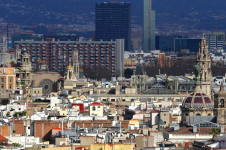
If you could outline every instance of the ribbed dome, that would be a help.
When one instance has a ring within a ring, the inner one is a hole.
[[[202,108],[211,108],[213,107],[212,103],[210,99],[206,94],[202,93],[203,92],[199,89],[196,89],[194,93],[191,94],[187,97],[185,99],[182,106],[185,108],[197,108],[195,109]]]

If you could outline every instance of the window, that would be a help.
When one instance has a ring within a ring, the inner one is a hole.
[[[9,88],[12,89],[12,86],[11,83]]]
[[[111,101],[115,101],[115,99],[111,99]]]
[[[1,88],[4,88],[4,86],[5,85],[1,84]]]
[[[94,112],[96,110],[95,106],[93,106],[92,109]]]
[[[1,78],[1,82],[4,82],[4,78]]]
[[[201,114],[199,113],[197,114],[195,115],[197,116],[201,116]]]
[[[106,101],[106,99],[102,99],[102,101]]]
[[[127,100],[123,99],[121,100],[124,102]]]
[[[12,82],[12,78],[10,78],[9,81]]]
[[[224,108],[224,99],[221,99],[220,102],[220,107],[223,108]]]

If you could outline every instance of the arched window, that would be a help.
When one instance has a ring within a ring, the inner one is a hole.
[[[201,114],[199,113],[197,113],[196,116],[201,116]]]
[[[211,114],[208,114],[208,116],[211,116]]]
[[[207,73],[205,71],[205,78],[204,76],[205,80],[206,82],[207,77]]]
[[[94,107],[93,105],[92,110],[95,111],[96,109],[95,105]]]
[[[220,107],[223,108],[224,108],[224,99],[221,99],[220,102]]]
[[[186,89],[185,86],[181,86],[180,89],[183,91]]]

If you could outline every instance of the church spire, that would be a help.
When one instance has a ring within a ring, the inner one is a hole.
[[[195,66],[196,70],[196,84],[200,84],[202,91],[210,97],[211,97],[211,93],[212,89],[211,85],[212,83],[212,78],[211,63],[211,59],[208,51],[208,47],[206,43],[206,39],[205,39],[204,34],[201,40],[201,41],[201,42],[199,46],[199,51],[197,55],[197,65]]]

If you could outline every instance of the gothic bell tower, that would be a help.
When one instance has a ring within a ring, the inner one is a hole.
[[[64,89],[73,89],[76,85],[76,79],[77,81],[75,74],[74,75],[74,70],[72,66],[70,65],[69,64],[67,71],[67,73],[65,77],[64,84]]]
[[[214,110],[215,116],[217,116],[217,123],[221,124],[222,125],[226,126],[226,91],[224,89],[223,82],[220,88],[220,91],[219,92],[215,94],[214,98],[214,102],[215,112]]]
[[[199,76],[201,88],[204,93],[209,97],[213,97],[211,95],[212,88],[211,83],[212,85],[212,79],[211,62],[211,58],[208,52],[208,47],[206,43],[206,40],[203,35],[201,43],[199,46],[199,51],[197,55],[197,66],[198,64],[200,68],[200,72]]]
[[[27,87],[31,86],[32,80],[32,68],[30,60],[30,56],[26,51],[26,49],[24,49],[21,55],[20,61],[21,59],[21,64],[19,70],[19,74],[21,82],[21,85],[25,86],[29,86]]]
[[[76,78],[79,78],[79,56],[78,51],[74,51],[73,53],[72,60],[72,64],[74,73]]]

